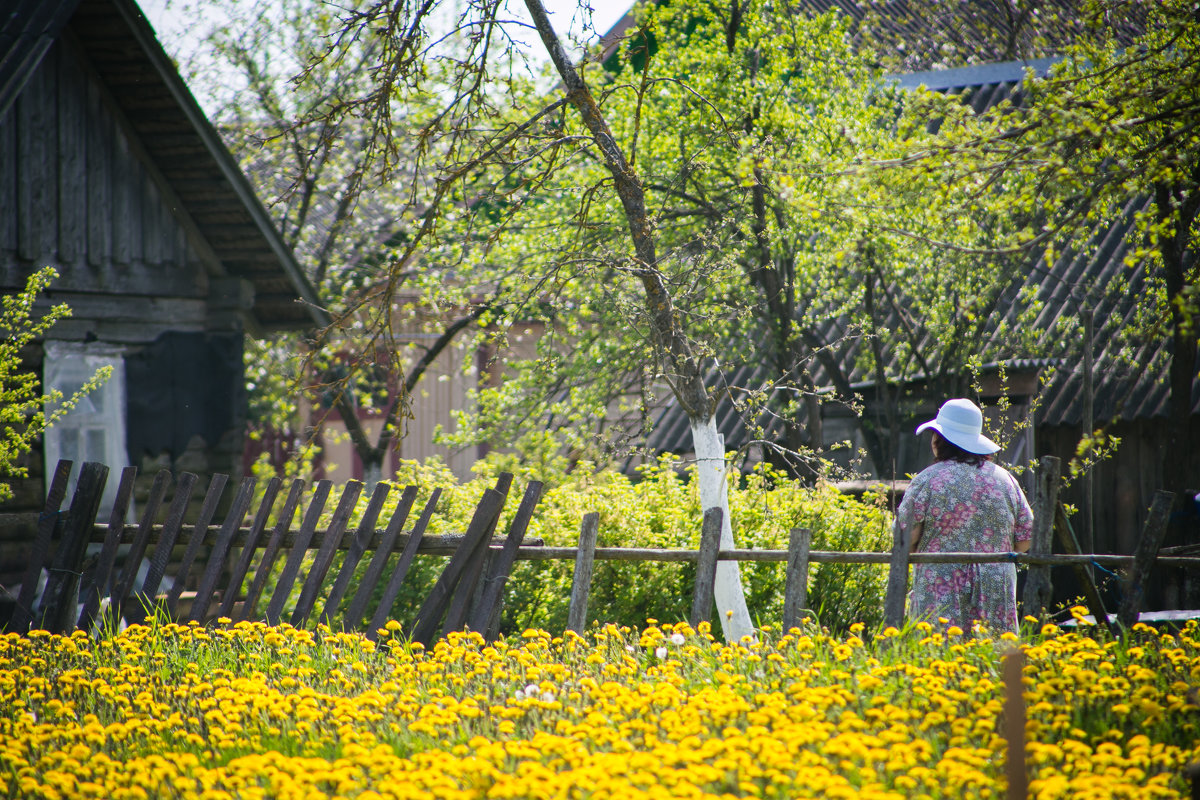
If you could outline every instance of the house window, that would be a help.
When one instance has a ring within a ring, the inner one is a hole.
[[[75,461],[64,505],[69,507],[81,465],[90,461],[105,463],[110,470],[101,503],[99,519],[106,520],[115,500],[121,469],[129,463],[126,450],[125,391],[124,361],[121,349],[110,345],[92,345],[70,342],[46,342],[43,380],[46,393],[56,390],[65,398],[71,397],[104,365],[114,369],[108,380],[81,398],[70,412],[47,429],[44,435],[44,447],[47,490],[56,465],[61,458]],[[47,407],[47,415],[54,409]]]

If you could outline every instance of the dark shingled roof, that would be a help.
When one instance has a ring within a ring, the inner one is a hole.
[[[155,33],[133,0],[16,0],[7,4],[0,21],[0,115],[11,105],[52,43],[61,36],[73,37],[119,107],[155,165],[180,200],[183,212],[209,247],[209,268],[251,282],[255,296],[247,325],[255,332],[302,329],[329,324],[328,314],[317,304],[317,295],[236,162],[200,108],[157,39]]]
[[[1006,292],[989,328],[993,333],[1001,322],[1014,323],[1018,310],[1012,301],[1019,291],[1034,290],[1041,309],[1036,320],[1037,329],[1054,332],[1055,322],[1065,314],[1075,315],[1086,306],[1092,307],[1095,324],[1093,343],[1095,418],[1147,419],[1167,417],[1170,391],[1167,376],[1170,345],[1164,336],[1143,342],[1122,342],[1119,333],[1130,326],[1137,311],[1135,300],[1146,290],[1148,265],[1144,261],[1131,268],[1124,261],[1134,243],[1133,214],[1149,205],[1149,198],[1131,198],[1119,220],[1096,233],[1081,252],[1064,254],[1051,266],[1040,259],[1029,266],[1023,284]],[[1026,67],[1042,73],[1053,60],[976,66],[895,77],[898,84],[911,90],[922,84],[931,90],[956,92],[979,112],[1006,98],[1019,100],[1020,81]],[[1050,379],[1043,388],[1035,422],[1040,426],[1074,426],[1082,423],[1084,374],[1081,357],[1066,363],[1024,358],[1019,352],[1005,362],[1008,369],[1045,369]],[[648,445],[657,452],[688,452],[692,449],[687,416],[672,398],[657,419]],[[725,436],[727,449],[739,448],[747,443],[747,425],[728,397],[719,404],[716,414],[719,431]],[[754,365],[708,375],[708,386],[760,386],[770,381],[769,366]],[[843,319],[825,322],[823,341],[834,341],[849,332]],[[855,339],[837,353],[840,363],[855,363],[862,341]],[[817,387],[832,385],[827,372],[815,360],[809,369]],[[870,387],[872,377],[857,368],[849,376],[856,389]],[[778,420],[758,419],[768,438],[781,432]],[[1193,414],[1200,414],[1200,382],[1193,385]],[[1119,280],[1127,291],[1120,293],[1109,290]]]

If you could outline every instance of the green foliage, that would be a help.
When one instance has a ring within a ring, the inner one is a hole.
[[[37,296],[59,275],[52,267],[44,267],[31,274],[21,292],[3,298],[0,313],[0,479],[25,478],[29,469],[19,462],[46,428],[67,414],[85,394],[100,385],[112,375],[111,367],[100,368],[71,398],[66,398],[56,389],[45,395],[39,391],[39,380],[36,372],[21,370],[22,350],[45,334],[57,321],[71,315],[67,304],[55,304],[44,316],[34,319],[33,309]],[[0,480],[0,503],[13,497],[9,482]]]

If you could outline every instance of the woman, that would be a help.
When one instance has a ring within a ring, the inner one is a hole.
[[[1032,532],[1033,513],[1013,475],[990,460],[1000,447],[982,434],[983,417],[979,408],[968,399],[952,399],[942,405],[936,418],[917,427],[916,434],[932,428],[935,463],[914,477],[898,511],[898,522],[909,534],[910,547],[919,551],[946,552],[1027,552]],[[1017,630],[1016,571],[1014,563],[988,563],[980,564],[914,564],[914,580],[910,600],[910,616],[928,619],[943,617],[967,631],[976,620],[993,630]]]

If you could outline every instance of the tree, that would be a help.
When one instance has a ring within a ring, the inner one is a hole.
[[[111,377],[112,367],[103,367],[68,399],[58,389],[45,394],[38,390],[39,379],[35,371],[22,371],[22,350],[41,337],[59,320],[70,315],[69,306],[61,303],[55,305],[42,317],[35,319],[32,314],[35,301],[58,274],[52,267],[43,267],[30,275],[22,292],[3,298],[0,313],[0,478],[28,477],[28,469],[20,461],[47,428],[67,414],[83,396]],[[0,479],[0,504],[13,498],[13,493],[8,481]]]
[[[942,127],[940,141],[901,160],[907,174],[934,174],[967,205],[984,193],[998,193],[1010,214],[1037,221],[1026,229],[1020,243],[1051,268],[1087,248],[1097,233],[1130,217],[1142,244],[1127,256],[1128,278],[1143,270],[1148,292],[1124,300],[1136,303],[1139,326],[1128,334],[1132,342],[1167,340],[1170,405],[1163,473],[1169,489],[1181,490],[1194,475],[1174,464],[1186,451],[1197,373],[1198,264],[1195,249],[1200,200],[1200,23],[1192,2],[1172,0],[1160,3],[1085,3],[1082,35],[1045,79],[1030,76],[1025,83],[1026,101],[1018,108],[1001,108],[984,117]],[[1143,31],[1130,44],[1116,21],[1144,15]],[[1127,283],[1115,280],[1107,289],[1125,295]]]

